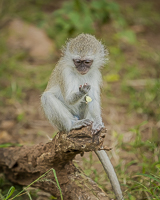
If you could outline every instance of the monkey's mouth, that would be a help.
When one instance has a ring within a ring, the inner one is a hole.
[[[80,74],[84,75],[89,71],[90,67],[82,66],[78,66],[80,67],[76,67],[76,68]]]

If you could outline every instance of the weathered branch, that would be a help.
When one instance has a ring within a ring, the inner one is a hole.
[[[40,144],[30,147],[25,146],[21,147],[17,147],[3,148],[0,149],[0,168],[6,175],[9,180],[15,183],[26,186],[35,180],[51,168],[55,169],[62,192],[64,200],[77,200],[79,199],[84,200],[88,199],[97,200],[107,200],[108,198],[104,191],[99,188],[96,183],[92,181],[89,177],[85,176],[82,171],[76,168],[72,162],[77,153],[83,155],[84,152],[94,151],[101,148],[102,146],[106,131],[105,129],[102,129],[99,134],[98,134],[93,137],[90,126],[77,130],[73,130],[67,134],[62,132],[59,132],[52,141],[45,144]],[[60,193],[58,188],[55,183],[56,183],[54,175],[50,172],[42,179],[36,182],[33,186],[41,189],[48,192],[60,199]]]

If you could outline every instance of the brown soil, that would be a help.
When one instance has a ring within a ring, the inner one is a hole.
[[[6,107],[0,107],[0,143],[18,143],[28,145],[38,144],[41,142],[49,142],[53,135],[57,130],[51,126],[44,116],[40,106],[40,97],[41,93],[36,90],[25,91],[27,92],[26,98],[23,102],[10,105],[6,102]],[[132,140],[133,136],[130,128],[135,126],[135,125],[139,124],[145,120],[145,116],[141,116],[135,113],[129,114],[125,107],[119,104],[117,99],[113,99],[113,101],[107,99],[106,95],[102,94],[102,114],[104,123],[108,130],[107,135],[105,139],[105,144],[110,147],[110,146],[114,147],[110,154],[112,162],[114,166],[118,165],[120,158],[124,160],[123,166],[124,165],[135,158],[135,155],[130,154],[129,151],[125,151],[119,148],[116,148],[117,140],[113,133],[113,130],[119,134],[123,134],[125,142]],[[160,26],[156,26],[156,28],[150,28],[146,27],[144,33],[138,33],[137,36],[139,40],[143,39],[146,40],[150,47],[153,49],[160,51]],[[160,125],[156,124],[153,120],[149,120],[149,123],[143,126],[142,130],[146,135],[143,137],[150,138],[151,129],[155,126],[160,126]],[[135,7],[138,5],[138,1],[117,0],[121,6],[125,6],[129,5]],[[94,168],[96,168],[99,173],[103,173],[103,169],[100,163],[98,163],[96,156],[93,156],[93,160],[95,161]],[[128,51],[128,55],[126,51],[124,51],[129,61],[135,54],[134,50],[132,51]],[[84,168],[83,162],[81,157],[77,155],[76,161],[80,167]],[[25,113],[25,123],[23,119],[23,122],[17,120],[17,116],[22,113]],[[154,0],[153,3],[156,9],[160,9],[160,0]],[[84,157],[88,159],[90,154],[91,153],[85,153]],[[129,170],[133,170],[138,171],[135,167],[131,166]],[[147,62],[143,61],[143,66],[147,65]]]

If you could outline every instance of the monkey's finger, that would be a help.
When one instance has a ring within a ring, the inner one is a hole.
[[[83,122],[83,125],[81,126],[85,126],[85,127],[90,125],[92,125],[86,122]]]
[[[87,87],[90,85],[87,83],[86,83],[82,86]]]
[[[92,134],[95,135],[103,128],[103,125],[99,124],[94,125],[93,123],[92,130]]]
[[[92,130],[92,134],[93,136],[96,135],[95,132],[95,130]]]
[[[98,134],[101,129],[101,128],[94,130],[93,135],[94,135]]]
[[[94,128],[94,132],[93,135],[97,135],[101,130],[103,127],[101,124],[100,126],[95,129]]]
[[[93,123],[91,122],[85,122],[86,125],[91,125]]]
[[[92,130],[92,135],[96,135],[96,130]]]
[[[85,119],[85,122],[90,122],[92,125],[93,121],[89,119]]]
[[[82,91],[82,85],[79,86],[79,91]]]
[[[83,88],[86,88],[88,91],[91,87],[91,86],[87,84],[88,85],[84,85]]]

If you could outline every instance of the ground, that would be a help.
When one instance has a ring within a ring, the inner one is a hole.
[[[140,188],[140,184],[146,187],[151,187],[154,180],[150,179],[150,185],[145,177],[141,177],[137,173],[152,174],[159,178],[159,168],[160,160],[159,156],[160,112],[160,86],[159,82],[160,70],[160,13],[159,15],[160,3],[158,0],[150,1],[133,1],[117,0],[127,21],[127,28],[123,30],[116,26],[116,21],[112,21],[103,25],[101,31],[97,31],[97,37],[102,38],[110,52],[110,62],[103,68],[102,73],[104,82],[102,90],[102,113],[103,121],[108,131],[105,140],[106,145],[114,148],[108,153],[115,168],[124,192],[126,199],[142,199],[154,197],[153,189],[143,190],[144,187]],[[48,37],[44,30],[37,28],[35,24],[29,23],[22,19],[16,17],[1,27],[2,35],[5,39],[7,46],[3,47],[5,42],[1,40],[1,48],[3,53],[0,70],[3,74],[0,78],[1,89],[0,96],[1,101],[0,106],[0,144],[10,143],[14,144],[31,145],[49,141],[58,130],[52,127],[46,119],[40,105],[40,97],[45,87],[50,74],[60,56],[59,51],[55,50],[56,42],[52,39]],[[83,169],[87,175],[91,177],[112,197],[111,187],[102,167],[94,153],[87,153],[82,157],[76,156],[75,163]],[[22,31],[21,36],[16,26],[19,23],[26,28],[25,33],[30,31],[34,34],[29,37]],[[44,45],[40,46],[36,49],[38,43],[43,41]],[[136,193],[133,188],[138,188]],[[38,199],[44,199],[39,195]],[[41,56],[45,50],[44,57]],[[30,42],[33,38],[33,42],[29,43]],[[136,185],[136,182],[140,183]]]

